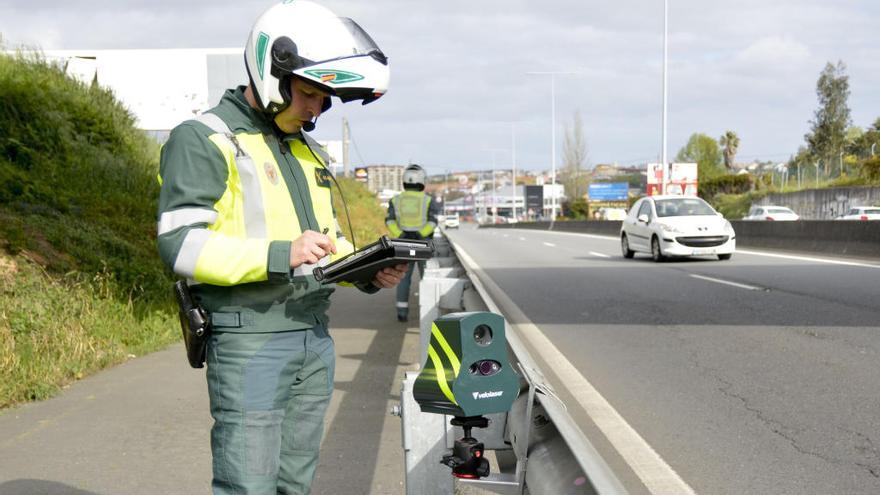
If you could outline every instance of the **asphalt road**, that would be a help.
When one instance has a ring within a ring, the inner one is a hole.
[[[737,252],[729,262],[707,258],[655,263],[642,254],[631,260],[622,258],[617,239],[583,235],[523,230],[474,229],[465,225],[449,234],[635,430],[697,494],[880,494],[880,273],[880,262],[841,264]]]

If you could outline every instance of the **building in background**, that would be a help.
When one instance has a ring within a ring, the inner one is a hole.
[[[86,84],[96,84],[111,90],[114,94],[132,113],[136,120],[136,126],[161,143],[166,141],[171,130],[180,123],[217,105],[227,89],[247,84],[247,75],[244,63],[243,48],[217,48],[209,49],[77,50],[58,50],[41,52],[47,61],[57,64],[70,76]],[[343,141],[318,141],[332,158],[328,166],[337,175],[343,171]]]
[[[56,63],[70,76],[86,84],[97,84],[113,91],[114,95],[131,111],[136,120],[136,125],[161,142],[167,139],[169,131],[178,124],[216,105],[226,89],[247,83],[242,48],[220,48],[216,49],[78,50],[53,50],[41,52],[47,61]]]
[[[367,186],[370,191],[378,194],[385,190],[396,191],[402,191],[403,172],[406,167],[399,165],[371,165],[367,167]]]

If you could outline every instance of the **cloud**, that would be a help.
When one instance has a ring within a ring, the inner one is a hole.
[[[735,56],[734,63],[738,70],[745,73],[753,72],[776,73],[785,72],[799,69],[810,60],[811,54],[809,47],[790,37],[771,36],[759,39],[740,52]]]
[[[662,39],[662,2],[578,0],[451,0],[444,2],[415,2],[403,0],[319,0],[336,12],[353,18],[372,35],[391,59],[392,80],[388,95],[371,106],[335,105],[317,129],[323,139],[340,139],[340,118],[347,115],[365,160],[400,164],[412,159],[442,166],[481,166],[492,159],[483,149],[509,146],[510,136],[505,121],[521,121],[516,155],[522,164],[548,167],[550,144],[550,82],[546,76],[525,76],[528,71],[580,71],[556,79],[557,152],[561,150],[564,125],[578,109],[582,112],[592,160],[599,163],[657,156],[660,146]],[[675,151],[694,130],[716,135],[733,128],[743,137],[742,155],[794,151],[801,142],[815,104],[815,81],[825,61],[845,60],[851,77],[853,117],[860,125],[873,121],[880,106],[880,50],[875,40],[880,18],[880,3],[873,0],[740,0],[736,2],[670,1],[669,22],[670,149]],[[15,0],[0,7],[0,29],[8,45],[19,42],[40,43],[46,48],[177,48],[242,46],[253,19],[272,1],[246,0],[230,3],[196,0],[181,3],[168,0],[103,0],[26,2]]]

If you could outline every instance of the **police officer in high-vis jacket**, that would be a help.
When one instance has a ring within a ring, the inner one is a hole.
[[[437,224],[438,206],[424,190],[427,177],[423,168],[415,164],[411,164],[405,168],[402,179],[404,191],[390,200],[386,220],[386,224],[392,236],[400,238],[419,239],[424,239],[432,237]],[[412,274],[415,268],[410,264],[409,269],[401,283],[397,287],[397,293],[396,304],[398,321],[406,321],[408,317],[409,296]],[[425,262],[418,262],[420,277],[424,272]]]
[[[158,240],[160,256],[175,273],[187,279],[195,299],[209,312],[213,330],[208,345],[206,361],[211,414],[214,420],[211,436],[214,494],[308,494],[315,470],[323,431],[323,420],[333,387],[335,357],[326,314],[333,289],[317,282],[311,271],[352,251],[352,245],[342,237],[331,203],[331,180],[326,153],[307,134],[320,114],[330,108],[331,96],[370,103],[386,92],[389,79],[388,59],[358,25],[306,0],[286,0],[268,9],[254,24],[244,52],[250,84],[226,92],[218,106],[174,129],[161,153]],[[358,286],[367,294],[397,285],[405,273],[406,264],[381,270],[372,282]]]

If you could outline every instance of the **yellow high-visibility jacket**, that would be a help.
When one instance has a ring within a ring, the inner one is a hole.
[[[163,261],[177,274],[189,280],[193,294],[211,314],[214,327],[222,331],[251,332],[283,331],[309,328],[320,322],[326,323],[330,295],[334,289],[319,284],[311,273],[314,268],[333,260],[328,256],[316,265],[304,265],[291,270],[289,266],[291,243],[306,230],[326,231],[336,242],[338,259],[354,249],[339,230],[332,205],[330,172],[323,166],[330,161],[320,145],[303,133],[279,137],[267,117],[248,105],[242,86],[225,94],[218,106],[195,119],[182,123],[173,130],[161,153],[159,180],[161,184],[158,217],[158,247]],[[371,285],[360,288],[367,292],[378,290]]]

